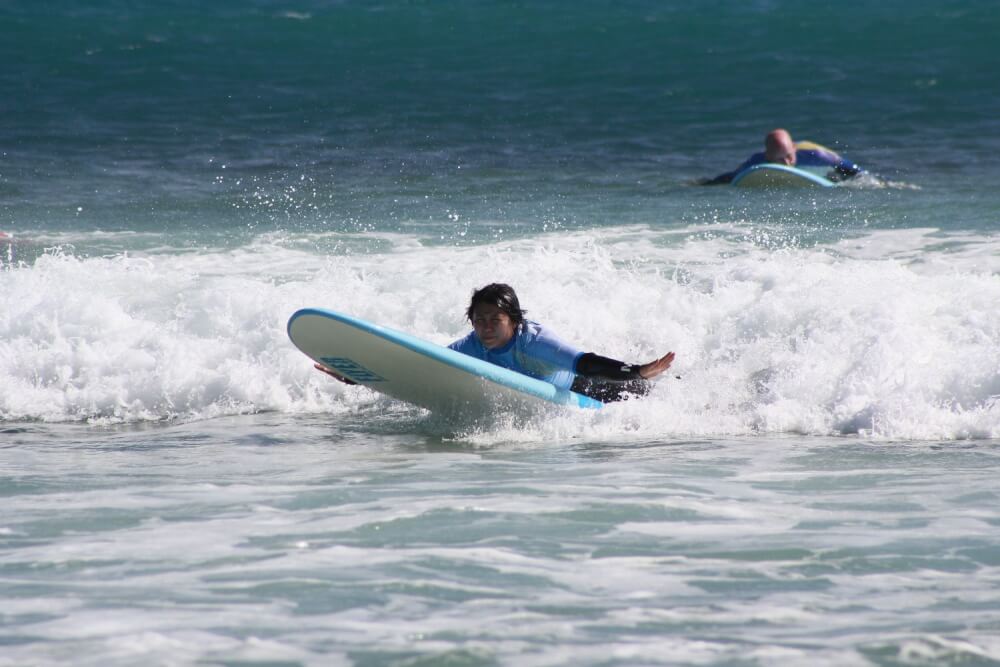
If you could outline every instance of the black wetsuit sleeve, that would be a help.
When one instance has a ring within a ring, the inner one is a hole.
[[[639,371],[639,365],[632,365],[619,361],[588,352],[580,356],[576,363],[575,373],[585,377],[595,377],[618,381],[641,379]]]

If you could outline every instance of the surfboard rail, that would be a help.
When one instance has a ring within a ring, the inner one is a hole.
[[[809,187],[813,186],[826,187],[833,187],[837,184],[821,175],[807,169],[778,164],[767,163],[751,165],[734,176],[731,182],[732,186],[747,187]]]

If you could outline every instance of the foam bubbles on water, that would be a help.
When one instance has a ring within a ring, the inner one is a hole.
[[[995,238],[939,235],[932,230],[881,231],[808,248],[763,245],[745,230],[716,225],[684,230],[660,230],[639,226],[547,235],[479,246],[439,247],[405,234],[263,238],[247,247],[182,254],[83,258],[58,252],[43,253],[32,265],[0,272],[5,304],[0,317],[0,416],[8,420],[117,422],[195,419],[257,411],[347,414],[391,405],[365,389],[347,388],[324,377],[286,340],[285,323],[295,309],[310,306],[333,308],[446,345],[469,330],[463,314],[471,289],[496,280],[514,285],[528,313],[583,349],[642,363],[673,349],[676,365],[646,399],[610,406],[598,413],[556,411],[534,419],[513,418],[461,435],[477,442],[681,437],[765,433],[844,434],[893,439],[1000,437],[1000,315],[1000,267],[983,266],[983,257],[997,257]]]
[[[280,312],[266,301],[277,296],[267,280],[241,272],[240,263],[249,260],[238,253],[211,256],[139,258],[124,256],[83,259],[57,253],[43,255],[32,267],[3,274],[8,303],[0,315],[0,327],[4,331],[0,412],[6,419],[85,420],[96,422],[146,421],[177,417],[198,418],[268,409],[336,410],[345,406],[334,399],[341,389],[312,381],[312,375],[299,368],[300,357],[286,346]]]

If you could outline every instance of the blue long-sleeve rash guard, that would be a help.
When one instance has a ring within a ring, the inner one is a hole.
[[[461,339],[452,343],[447,347],[468,355],[529,376],[546,381],[562,389],[569,389],[575,380],[577,363],[584,353],[560,339],[540,324],[532,321],[525,321],[506,345],[499,349],[489,349],[484,346],[473,331]]]

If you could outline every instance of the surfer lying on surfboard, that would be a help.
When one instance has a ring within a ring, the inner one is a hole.
[[[475,330],[447,347],[468,355],[552,384],[561,389],[568,389],[603,402],[619,401],[630,395],[641,396],[650,390],[650,381],[668,369],[675,357],[673,351],[647,364],[629,364],[592,353],[584,353],[561,340],[540,324],[525,319],[516,294],[509,285],[494,283],[474,291],[466,313]],[[321,364],[314,364],[317,369],[347,384],[357,384]]]
[[[787,131],[779,128],[768,133],[765,138],[765,151],[755,153],[735,170],[700,182],[703,185],[727,184],[733,181],[736,175],[754,165],[771,163],[794,167],[829,167],[831,171],[827,176],[830,180],[845,180],[853,177],[862,172],[860,167],[824,146],[807,141],[794,142]]]
[[[447,347],[463,353],[585,395],[603,402],[618,401],[629,395],[645,395],[649,390],[649,381],[668,369],[675,356],[673,351],[648,364],[628,364],[589,352],[585,353],[561,340],[545,327],[525,318],[515,291],[509,285],[493,283],[474,291],[466,314],[475,330]]]

